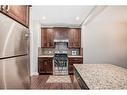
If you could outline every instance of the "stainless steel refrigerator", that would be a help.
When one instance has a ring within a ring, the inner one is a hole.
[[[22,89],[29,88],[30,86],[30,77],[29,70],[30,66],[29,47],[29,33],[27,28],[17,22],[5,15],[1,13],[0,14],[0,89]]]

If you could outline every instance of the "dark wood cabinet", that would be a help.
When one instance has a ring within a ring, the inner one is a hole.
[[[7,15],[18,22],[27,27],[29,26],[29,6],[27,5],[1,5],[1,9],[3,13]]]
[[[45,57],[39,57],[38,60],[38,70],[39,74],[52,74],[53,72],[53,66],[52,62],[53,58]]]
[[[44,28],[42,29],[41,30],[41,47],[46,48],[53,48],[54,46],[54,33],[53,29],[48,28],[50,29]]]
[[[75,28],[77,29],[69,29],[68,35],[69,43],[69,48],[80,48],[81,46],[81,29],[79,28]]]
[[[83,64],[83,57],[69,57],[68,59],[69,63],[68,61],[69,66],[68,64],[69,72],[69,74],[73,74],[74,70],[74,68],[73,64]]]
[[[39,74],[53,74],[53,57],[38,57],[38,70]],[[73,74],[74,72],[74,68],[73,64],[83,64],[83,57],[69,57],[68,59],[69,63],[68,61],[68,66],[69,74]]]
[[[60,28],[54,27],[56,28],[42,28],[41,31],[41,47],[47,48],[51,48],[55,47],[54,44],[54,39],[59,40],[63,40],[68,39],[69,40],[68,45],[69,48],[80,48],[81,46],[81,29],[79,28],[66,28],[60,27],[62,28],[58,27]]]
[[[58,40],[63,40],[68,39],[68,28],[64,28],[60,27],[62,28],[54,28],[55,35],[55,39]]]

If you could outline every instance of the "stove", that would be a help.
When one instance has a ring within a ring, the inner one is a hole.
[[[67,53],[55,53],[53,60],[53,75],[68,75],[68,58]]]

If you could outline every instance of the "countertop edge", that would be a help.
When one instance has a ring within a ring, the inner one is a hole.
[[[79,58],[83,58],[83,56],[67,56],[70,58],[78,57]],[[53,56],[37,56],[40,57],[55,57]]]

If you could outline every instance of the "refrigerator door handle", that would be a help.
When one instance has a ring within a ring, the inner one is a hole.
[[[28,38],[29,36],[28,32],[27,34],[26,32],[25,37]]]

